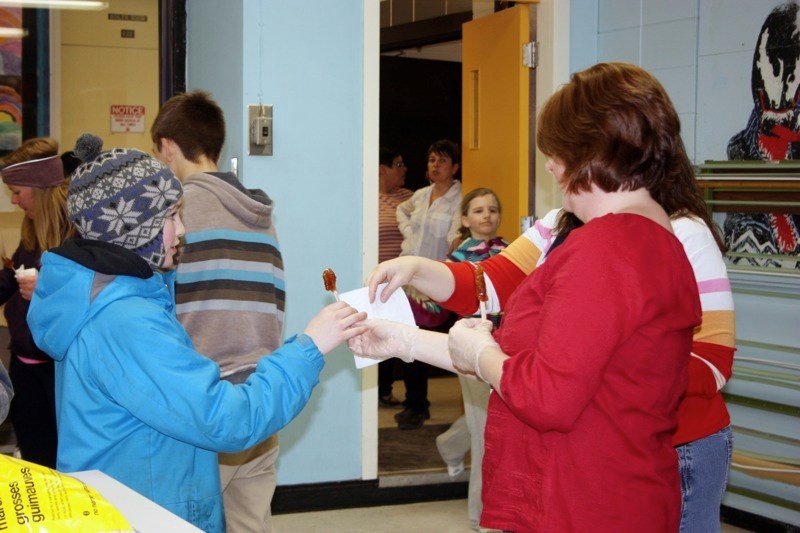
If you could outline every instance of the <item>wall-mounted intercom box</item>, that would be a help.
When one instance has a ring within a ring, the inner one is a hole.
[[[249,155],[273,155],[273,112],[272,105],[252,104],[248,108],[249,140]]]

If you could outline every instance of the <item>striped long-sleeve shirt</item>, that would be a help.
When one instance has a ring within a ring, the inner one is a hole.
[[[733,298],[724,260],[709,228],[699,219],[683,217],[672,220],[673,231],[682,244],[693,269],[701,298],[702,324],[695,330],[689,368],[689,386],[679,408],[679,423],[672,443],[679,445],[713,434],[729,424],[730,418],[720,390],[731,377],[735,339]],[[553,210],[540,220],[498,255],[481,263],[485,272],[489,312],[500,312],[517,285],[543,261],[556,236],[553,229],[556,223],[559,210]],[[469,263],[445,263],[453,272],[456,282],[456,290],[444,306],[462,315],[472,314],[477,308],[473,269]]]
[[[408,199],[414,194],[412,190],[401,188],[391,193],[379,193],[379,263],[399,256],[401,252],[401,246],[403,237],[399,229],[397,218],[397,209],[398,205]]]

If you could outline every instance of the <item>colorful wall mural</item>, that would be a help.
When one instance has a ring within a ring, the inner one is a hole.
[[[22,78],[22,38],[16,37],[0,36],[0,154],[13,150],[21,144],[22,136],[22,100],[21,96]],[[5,7],[0,9],[0,28],[18,29],[22,28],[21,20],[22,14],[21,8],[11,8]]]
[[[731,137],[727,147],[727,155],[730,160],[789,160],[800,159],[800,125],[797,118],[800,113],[800,29],[798,25],[799,5],[792,2],[775,7],[766,18],[757,39],[752,62],[751,85],[753,108],[745,128]],[[800,268],[800,261],[782,259],[800,255],[800,215],[784,212],[766,212],[762,213],[728,213],[723,225],[726,242],[732,252],[750,254],[754,256],[731,258],[731,263],[776,268]]]

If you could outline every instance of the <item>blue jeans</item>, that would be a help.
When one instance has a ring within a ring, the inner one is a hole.
[[[679,468],[681,479],[682,505],[680,525],[680,533],[711,533],[720,531],[720,507],[725,490],[732,456],[733,437],[730,425],[720,431],[707,437],[676,447],[679,458]]]

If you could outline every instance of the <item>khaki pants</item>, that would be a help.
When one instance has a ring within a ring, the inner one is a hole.
[[[278,454],[277,436],[273,436],[261,443],[245,451],[232,454],[219,453],[219,466],[227,533],[272,533],[270,504],[276,488],[276,462]]]
[[[468,449],[471,453],[470,474],[468,488],[468,516],[475,525],[479,523],[482,507],[481,497],[482,483],[482,463],[484,448],[484,432],[486,423],[490,386],[483,382],[458,376],[464,402],[465,414],[454,422],[448,430],[437,437],[436,442],[439,453],[448,465],[454,466],[463,460]]]

